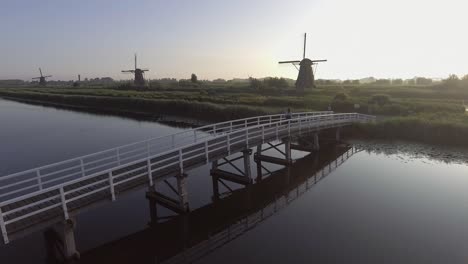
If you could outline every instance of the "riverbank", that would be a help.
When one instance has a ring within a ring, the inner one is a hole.
[[[198,125],[254,116],[284,112],[284,102],[275,107],[225,104],[182,99],[156,99],[147,96],[150,92],[141,92],[141,98],[137,92],[131,92],[137,96],[125,96],[117,91],[114,96],[110,96],[108,90],[103,91],[98,89],[91,94],[86,94],[86,90],[78,90],[72,93],[66,89],[36,89],[32,90],[24,89],[0,89],[0,97],[31,103],[71,109],[81,111],[118,115],[133,118],[160,121],[164,121],[163,117],[170,116],[181,117],[189,120],[191,124]],[[346,134],[353,138],[371,139],[404,140],[443,145],[468,146],[468,118],[466,114],[459,111],[447,111],[443,109],[436,110],[437,104],[428,110],[408,115],[392,115],[381,118],[374,124],[357,124],[345,129]],[[317,109],[311,108],[293,108],[293,111],[308,111],[327,110],[322,108]],[[212,101],[221,100],[213,95]],[[341,112],[352,112],[353,109]],[[293,100],[287,97],[283,100]],[[197,124],[196,120],[202,122]]]
[[[271,113],[276,113],[274,109],[258,108],[247,106],[225,106],[217,104],[202,102],[193,102],[182,100],[158,100],[138,98],[101,96],[81,95],[68,95],[28,92],[20,91],[16,92],[0,90],[0,97],[12,100],[18,100],[23,102],[67,108],[83,111],[88,111],[113,114],[141,118],[157,120],[164,116],[174,116],[195,119],[207,122],[217,122],[259,115],[265,115]]]

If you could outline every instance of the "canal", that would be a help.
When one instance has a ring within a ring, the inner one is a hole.
[[[201,263],[465,263],[468,258],[468,183],[467,150],[458,148],[444,148],[405,142],[351,141],[346,144],[323,147],[318,156],[296,151],[292,157],[299,161],[289,169],[265,164],[267,170],[278,171],[265,176],[246,189],[234,184],[228,184],[232,191],[220,186],[223,196],[215,199],[208,165],[189,172],[188,187],[191,213],[185,216],[175,216],[163,208],[158,208],[158,215],[164,219],[152,224],[144,189],[126,194],[115,202],[91,209],[77,216],[76,243],[82,257],[77,263],[156,263],[188,259]],[[187,129],[148,121],[141,121],[119,117],[84,113],[14,102],[0,99],[0,176],[141,140],[170,134]],[[50,252],[51,244],[44,232],[35,232],[5,245],[0,245],[0,263],[58,263]],[[170,192],[166,185],[157,186],[163,192]]]

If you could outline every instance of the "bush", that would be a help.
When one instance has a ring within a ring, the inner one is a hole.
[[[369,103],[373,104],[374,103],[379,105],[382,106],[386,104],[390,104],[391,102],[391,97],[389,95],[383,94],[375,94],[377,95],[373,95],[369,101]]]
[[[343,101],[347,99],[349,97],[344,93],[339,93],[335,95],[334,100],[341,100]]]

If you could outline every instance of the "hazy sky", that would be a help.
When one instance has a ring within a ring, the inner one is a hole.
[[[38,75],[38,66],[42,67],[44,73],[53,75],[53,79],[74,79],[79,72],[84,77],[109,76],[118,79],[126,79],[131,77],[119,72],[133,67],[133,53],[137,52],[139,56],[139,66],[150,69],[146,76],[150,78],[174,77],[188,79],[193,71],[201,79],[277,76],[296,78],[298,72],[292,65],[277,65],[280,60],[300,59],[302,55],[303,32],[308,32],[307,56],[311,58],[330,60],[318,66],[317,77],[324,78],[399,77],[408,78],[416,76],[445,77],[451,73],[463,75],[468,73],[468,0],[291,0],[199,0],[195,1],[171,0],[135,1],[103,0],[0,0],[0,79],[14,78],[27,79]]]

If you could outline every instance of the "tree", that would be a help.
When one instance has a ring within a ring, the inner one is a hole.
[[[416,78],[416,84],[419,85],[428,85],[432,84],[432,79],[420,77]]]
[[[255,78],[249,77],[250,86],[256,90],[261,90],[263,87],[262,82],[259,80]]]
[[[403,80],[401,79],[396,79],[392,80],[392,85],[403,85]]]
[[[452,74],[446,79],[445,79],[443,83],[444,83],[446,87],[456,87],[460,84],[460,80],[457,75],[453,74]]]
[[[197,83],[198,81],[198,80],[197,76],[193,73],[192,72],[191,79],[192,84],[193,83]]]
[[[288,83],[286,79],[282,78],[272,77],[268,78],[265,78],[263,82],[266,87],[271,88],[286,88],[288,87]]]

